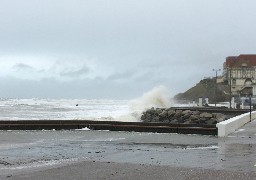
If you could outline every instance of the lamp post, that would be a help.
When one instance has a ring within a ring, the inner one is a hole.
[[[230,107],[231,110],[231,106],[232,102],[231,104],[232,100],[232,81],[231,83],[232,79],[232,65],[230,62],[229,73],[229,91],[230,89],[229,99],[230,103],[229,101]]]
[[[215,108],[216,106],[217,96],[216,92],[217,94],[217,72],[222,70],[220,69],[214,69],[212,70],[216,72],[216,78],[215,91]]]

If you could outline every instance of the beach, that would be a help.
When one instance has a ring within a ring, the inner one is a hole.
[[[253,179],[255,175],[256,132],[255,131],[256,121],[247,124],[235,132],[224,138],[219,138],[215,136],[168,134],[129,132],[93,131],[94,130],[50,131],[0,131],[0,162],[1,179],[214,179]]]
[[[250,180],[255,179],[255,173],[251,172],[238,172],[222,170],[201,169],[193,168],[186,168],[167,166],[148,165],[120,163],[102,162],[82,162],[59,167],[55,167],[51,169],[42,170],[34,171],[27,172],[15,175],[8,175],[5,177],[2,176],[1,179],[11,179],[16,180],[35,179],[40,180],[49,179],[61,179],[65,180],[76,179],[96,179],[100,180],[107,179],[118,180],[122,179],[133,180],[145,179],[152,180],[156,179],[181,180],[195,180],[202,179],[206,180],[219,179],[246,180]]]

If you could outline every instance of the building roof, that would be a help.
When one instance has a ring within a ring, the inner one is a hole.
[[[253,67],[254,65],[256,68],[256,54],[242,54],[238,56],[230,56],[226,58],[226,61],[225,66],[228,67],[234,67],[232,68],[237,67],[237,68],[240,67],[245,66],[249,68]]]

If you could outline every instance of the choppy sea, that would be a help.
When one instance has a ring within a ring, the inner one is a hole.
[[[131,121],[136,121],[136,118],[131,118],[132,112],[130,112],[129,104],[129,100],[107,100],[85,99],[0,99],[0,120],[111,120],[128,121],[127,117]]]
[[[130,100],[97,99],[41,99],[37,98],[25,99],[0,99],[0,120],[88,120],[107,121],[140,121],[141,113],[145,110],[152,107],[170,107],[174,105],[169,96],[165,87],[160,86],[155,88],[136,99]],[[176,104],[175,104],[175,106],[181,106]]]

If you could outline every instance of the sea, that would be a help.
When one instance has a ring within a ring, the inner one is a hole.
[[[41,99],[33,98],[31,99],[0,99],[0,119],[3,120],[114,120],[123,115],[129,115],[129,100],[116,100],[94,99]]]
[[[0,120],[84,120],[107,121],[122,121],[133,122],[140,121],[140,117],[143,111],[149,108],[154,107],[169,107],[173,105],[170,98],[168,93],[165,88],[160,86],[155,88],[150,91],[145,93],[140,97],[129,100],[100,99],[47,99],[33,98],[29,99],[5,98],[0,99]]]

